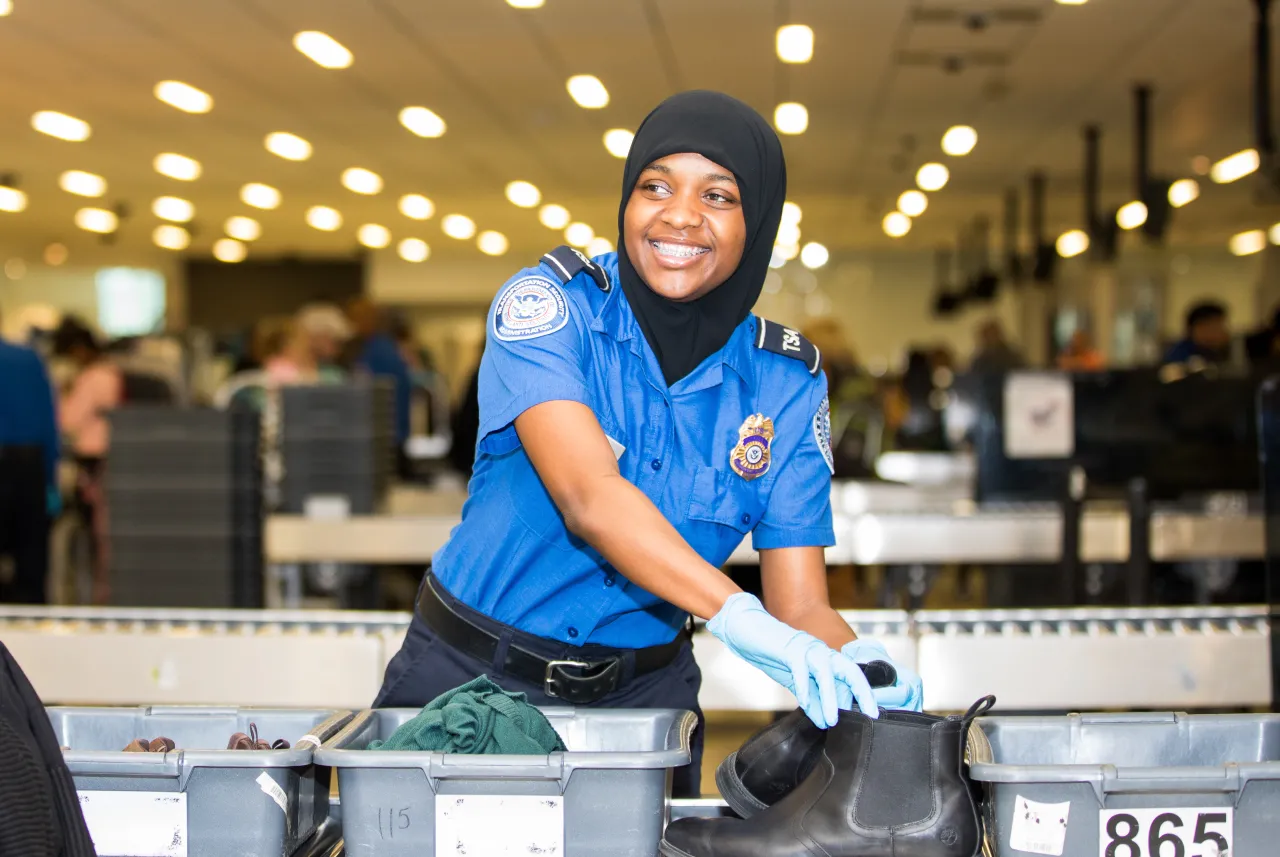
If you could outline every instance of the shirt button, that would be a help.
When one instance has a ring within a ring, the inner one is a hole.
[[[605,578],[604,583],[605,587],[613,587],[615,584],[615,579],[612,575]]]
[[[751,520],[750,514],[744,513],[741,517],[741,521],[743,525],[749,524]]]
[[[653,471],[659,471],[662,467],[662,461],[659,459],[653,459],[650,466]]]
[[[579,633],[577,629],[573,627],[569,627],[567,630],[568,637],[576,639]]]

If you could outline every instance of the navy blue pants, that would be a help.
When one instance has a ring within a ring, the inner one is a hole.
[[[414,615],[403,646],[388,666],[381,689],[374,702],[374,708],[421,708],[440,695],[485,674],[506,691],[525,693],[530,703],[542,707],[566,706],[566,702],[547,695],[541,686],[507,675],[497,668],[511,643],[547,659],[571,657],[577,649],[512,629],[472,609],[453,598],[441,585],[435,590],[452,610],[500,639],[493,663],[487,663],[455,648],[438,638],[418,615]],[[621,687],[589,706],[607,708],[661,708],[690,710],[698,716],[698,726],[692,738],[691,764],[674,770],[673,797],[700,797],[701,762],[703,751],[703,717],[697,701],[702,675],[687,644],[667,667],[636,677],[624,650],[599,649],[600,656],[623,653],[624,665]]]

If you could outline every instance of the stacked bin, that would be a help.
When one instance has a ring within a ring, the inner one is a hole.
[[[390,486],[395,466],[394,405],[393,391],[389,382],[369,380],[343,385],[293,386],[281,389],[281,450],[283,462],[282,511],[289,513],[306,513],[311,501],[338,499],[349,514],[370,514],[379,510]]]
[[[262,594],[262,496],[259,457],[260,430],[257,416],[250,412],[176,408],[164,406],[139,406],[120,409],[112,414],[112,447],[105,471],[112,601],[118,606],[185,607],[260,607]]]

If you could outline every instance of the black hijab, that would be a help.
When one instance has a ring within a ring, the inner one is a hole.
[[[624,170],[622,199],[619,210],[618,267],[622,289],[660,365],[668,387],[689,374],[710,355],[722,348],[756,303],[763,286],[780,221],[786,193],[786,169],[781,145],[771,126],[751,107],[723,93],[693,90],[670,97],[653,110],[641,124],[632,143]],[[650,290],[627,256],[624,227],[626,206],[641,172],[655,160],[680,153],[696,153],[732,171],[738,186],[746,227],[746,241],[740,265],[722,285],[693,302],[675,302]]]

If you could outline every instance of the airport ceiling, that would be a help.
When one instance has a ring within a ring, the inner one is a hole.
[[[510,238],[512,260],[524,263],[563,239],[505,198],[506,183],[521,179],[612,240],[621,166],[601,142],[607,129],[634,129],[649,109],[672,91],[701,87],[730,91],[771,117],[778,102],[797,101],[809,109],[808,131],[785,138],[792,198],[803,208],[802,237],[840,251],[891,246],[924,250],[953,240],[961,224],[983,211],[999,223],[1002,193],[1039,167],[1049,174],[1048,224],[1053,233],[1081,225],[1081,127],[1094,121],[1103,127],[1104,202],[1115,206],[1133,198],[1132,86],[1141,80],[1154,86],[1153,168],[1169,178],[1192,176],[1196,156],[1215,160],[1252,145],[1250,55],[1253,0],[1091,0],[1081,6],[1029,0],[549,0],[541,8],[518,9],[496,0],[0,0],[12,13],[0,19],[0,172],[13,174],[29,200],[24,212],[0,215],[0,242],[81,244],[99,240],[72,225],[82,205],[129,206],[116,246],[151,247],[153,198],[171,194],[195,203],[195,238],[189,252],[206,255],[228,216],[253,215],[264,230],[253,255],[354,253],[359,224],[384,224],[395,239],[425,238],[435,259],[479,258],[476,242],[444,237],[442,215],[456,211]],[[1201,177],[1201,197],[1176,213],[1173,240],[1222,246],[1235,230],[1270,225],[1247,180],[1220,187]],[[925,161],[944,161],[952,176],[905,238],[892,241],[880,224]],[[323,69],[292,45],[299,31],[322,31],[349,49],[354,62],[346,69]],[[164,79],[186,82],[213,96],[211,112],[191,115],[159,101],[152,91]],[[777,27],[797,23],[813,28],[813,61],[786,65],[774,54]],[[70,143],[32,130],[36,111],[59,111],[90,123],[90,139]],[[445,120],[447,132],[434,140],[413,135],[397,120],[402,107],[425,106]],[[106,177],[109,192],[97,203],[59,190],[59,175],[71,169]],[[565,91],[569,76],[595,74],[609,91],[607,107],[584,110]],[[314,147],[310,159],[295,163],[265,151],[264,136],[280,130],[300,135]],[[203,174],[189,183],[157,175],[152,160],[166,151],[197,159]],[[946,157],[939,148],[942,132],[960,122],[978,130],[978,146],[966,157]],[[343,188],[339,177],[350,166],[374,170],[384,181],[381,193],[365,197]],[[238,197],[248,181],[279,188],[284,202],[271,212],[249,208]],[[420,223],[398,213],[397,200],[412,192],[434,201],[435,217]],[[315,204],[337,208],[344,223],[327,233],[305,225],[304,211]]]

